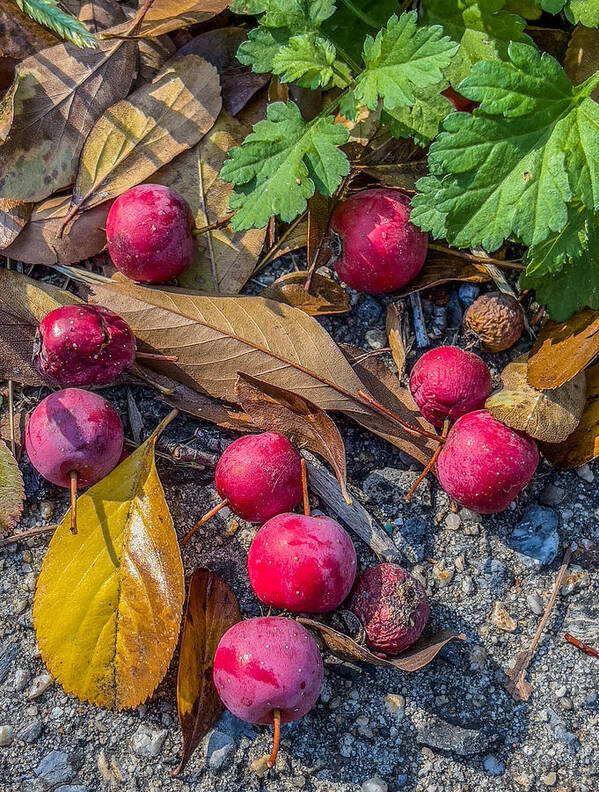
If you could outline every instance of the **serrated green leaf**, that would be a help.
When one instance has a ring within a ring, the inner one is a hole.
[[[337,0],[337,8],[335,12],[323,25],[322,29],[335,44],[339,52],[345,57],[346,53],[355,63],[360,63],[364,40],[367,34],[375,35],[386,23],[391,15],[398,12],[398,0]]]
[[[540,0],[540,4],[543,10],[555,15],[563,10],[567,19],[571,22],[576,24],[579,23],[587,27],[595,27],[599,26],[599,0]]]
[[[345,154],[337,148],[348,141],[348,130],[329,116],[318,118],[308,123],[303,120],[299,108],[293,103],[276,102],[267,107],[266,118],[255,125],[254,129],[241,146],[231,151],[221,170],[221,178],[236,185],[230,204],[232,209],[237,210],[231,222],[235,230],[265,226],[272,215],[279,215],[284,222],[290,222],[306,208],[307,202],[316,189],[323,195],[332,195],[349,171],[349,163]]]
[[[433,223],[430,218],[440,213],[445,215],[446,238],[457,247],[483,246],[486,250],[496,250],[510,235],[528,245],[540,243],[552,232],[559,231],[567,222],[567,204],[575,194],[589,209],[599,209],[599,106],[588,97],[598,79],[592,78],[574,89],[555,59],[525,44],[515,43],[509,46],[510,62],[487,62],[475,64],[470,75],[460,86],[460,92],[470,100],[481,102],[474,114],[452,113],[444,120],[442,133],[430,148],[429,166],[438,181],[416,185],[423,192],[415,200],[411,220],[426,230],[438,230],[440,222]]]
[[[423,230],[431,232],[435,238],[441,238],[446,236],[446,213],[438,206],[437,196],[443,187],[442,182],[433,175],[428,175],[417,181],[416,186],[419,191],[411,201],[412,208],[410,219]]]
[[[585,249],[588,245],[588,226],[589,216],[583,205],[578,202],[568,207],[568,220],[562,229],[549,235],[546,240],[530,247],[525,253],[523,261],[527,266],[526,275],[537,278],[557,273],[566,265],[569,259],[575,259],[583,256]]]
[[[410,107],[399,107],[391,110],[383,111],[381,122],[388,125],[392,135],[401,138],[413,138],[416,143],[421,146],[428,146],[437,135],[442,121],[453,110],[453,106],[449,100],[441,94],[441,90],[447,85],[444,81],[436,85],[414,90],[414,104]]]
[[[280,47],[273,58],[271,71],[279,77],[282,82],[289,82],[296,81],[300,86],[312,89],[320,88],[343,87],[347,86],[351,79],[351,73],[349,67],[344,63],[336,59],[336,51],[334,46],[324,38],[310,34],[302,34],[289,39],[286,46]]]
[[[414,90],[439,83],[443,77],[442,70],[447,67],[457,48],[457,44],[444,35],[440,26],[417,27],[417,12],[407,12],[398,17],[394,15],[389,19],[386,27],[377,34],[376,39],[368,35],[364,43],[363,58],[366,68],[357,78],[354,93],[356,101],[372,110],[377,106],[379,98],[383,101],[384,108],[388,110],[413,104],[415,99]]]
[[[236,56],[240,63],[250,67],[254,73],[269,73],[273,71],[273,61],[280,48],[285,45],[289,37],[288,31],[274,30],[259,27],[250,30],[246,40],[242,42],[237,51]]]
[[[523,32],[526,24],[524,19],[517,15],[504,11],[504,0],[424,0],[422,7],[422,23],[427,24],[436,24],[441,25],[445,33],[461,45],[446,73],[451,84],[456,88],[469,72],[473,64],[486,60],[506,60],[508,48],[511,41],[532,43],[531,39]]]

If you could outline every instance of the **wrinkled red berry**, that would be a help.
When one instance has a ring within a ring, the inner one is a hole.
[[[43,477],[55,484],[64,487],[69,487],[71,470],[77,472],[78,485],[84,487],[93,485],[110,472],[119,462],[123,445],[123,428],[118,413],[107,400],[95,393],[72,388],[51,393],[33,410],[26,428],[25,446],[30,462]]]
[[[355,549],[347,531],[332,519],[322,516],[313,517],[290,513],[283,513],[272,518],[258,531],[249,550],[247,563],[250,582],[255,593],[265,605],[295,612],[323,612],[335,610],[347,597],[354,581],[357,562]]]
[[[106,224],[108,251],[114,266],[130,279],[144,283],[162,283],[176,277],[192,263],[196,246],[192,237],[193,217],[187,202],[176,192],[162,185],[150,184],[141,184],[126,191],[115,200],[110,209]]]
[[[88,305],[69,305],[52,310],[39,324],[34,347],[34,365],[41,375],[52,384],[60,387],[77,386],[100,386],[113,383],[134,363],[136,351],[135,338],[129,327],[121,317],[104,307]]]
[[[409,384],[411,393],[423,416],[434,426],[442,427],[446,419],[456,419],[468,412],[482,408],[492,389],[491,375],[488,368],[482,359],[473,353],[451,346],[442,346],[425,352],[416,362],[411,372]]]
[[[348,607],[361,621],[365,631],[367,644],[373,651],[396,656],[415,642],[420,636],[427,622],[430,612],[428,601],[424,589],[419,581],[405,570],[396,564],[386,563],[366,569],[357,580],[350,598]]]

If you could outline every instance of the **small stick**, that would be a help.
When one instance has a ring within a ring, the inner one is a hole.
[[[50,531],[54,531],[58,525],[53,524],[48,526],[32,529],[0,539],[0,547],[6,546],[14,542],[15,543]]]
[[[364,401],[374,408],[375,410],[399,425],[412,434],[426,437],[435,440],[439,443],[443,442],[442,438],[438,435],[416,427],[403,420],[374,399],[374,398],[362,390],[358,390],[357,395]]]
[[[267,767],[272,768],[275,764],[279,748],[280,740],[281,710],[275,709],[273,713],[273,724],[274,730],[272,751],[267,761]]]
[[[233,212],[225,216],[225,217],[210,224],[199,227],[193,228],[191,232],[193,236],[198,236],[203,234],[209,231],[216,230],[226,225],[231,220],[235,213]]]
[[[228,505],[229,501],[226,498],[205,514],[183,538],[179,544],[183,547],[200,527],[223,508]]]
[[[69,472],[70,480],[70,492],[71,514],[71,521],[70,530],[73,535],[77,535],[77,470],[73,470]]]
[[[592,657],[599,658],[599,651],[588,645],[582,642],[567,632],[564,637],[567,642],[573,645],[585,653]]]
[[[308,517],[310,516],[310,505],[308,492],[308,488],[307,465],[306,461],[303,457],[301,460],[301,469],[302,491],[303,507],[304,515]]]
[[[8,380],[8,398],[9,420],[10,443],[11,451],[14,457],[16,448],[15,437],[14,414],[14,405],[13,382],[12,380]]]
[[[178,362],[178,356],[172,355],[166,355],[158,353],[149,353],[136,351],[136,358],[143,359],[163,361],[170,362]]]
[[[443,447],[444,446],[440,443],[435,450],[429,462],[418,477],[404,498],[406,502],[410,502],[418,487],[422,481],[423,481],[434,466],[439,455]],[[449,421],[447,418],[444,423],[443,429],[441,437],[445,440],[449,427]]]
[[[413,319],[416,341],[416,347],[421,348],[427,347],[429,343],[421,300],[419,293],[413,293],[409,295],[410,302],[412,309]]]
[[[466,260],[484,264],[491,263],[501,267],[523,271],[527,267],[516,261],[504,260],[487,257],[483,257],[445,246],[432,243],[428,245],[429,249],[449,254]]]

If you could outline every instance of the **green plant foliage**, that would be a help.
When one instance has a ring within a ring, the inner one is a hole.
[[[57,33],[60,37],[67,40],[81,48],[96,46],[96,39],[79,20],[59,8],[55,0],[15,0],[18,7],[35,21]]]
[[[392,135],[399,138],[413,138],[418,145],[427,146],[437,135],[443,120],[454,109],[452,103],[440,92],[447,87],[446,80],[436,84],[414,90],[414,100],[411,105],[383,111],[382,122],[388,126]]]
[[[579,23],[587,27],[595,27],[599,26],[599,0],[537,0],[544,11],[546,11],[552,14],[557,14],[563,11],[567,19],[573,23]]]

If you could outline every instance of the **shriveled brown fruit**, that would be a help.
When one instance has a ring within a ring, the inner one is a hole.
[[[586,392],[585,373],[581,373],[560,387],[550,390],[538,390],[531,387],[527,380],[528,355],[523,355],[508,365],[503,371],[501,377],[504,389],[488,397],[484,407],[497,419],[509,426],[525,433],[536,440],[553,443],[561,443],[576,429],[582,416],[585,404]]]
[[[508,349],[518,341],[524,329],[524,312],[521,306],[513,296],[500,292],[492,292],[478,297],[467,310],[464,319],[465,328],[476,336],[487,350],[491,352],[499,352]]]

